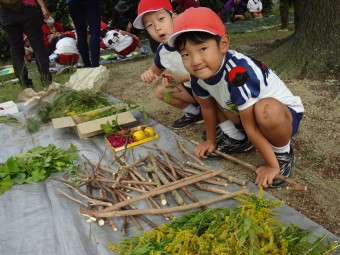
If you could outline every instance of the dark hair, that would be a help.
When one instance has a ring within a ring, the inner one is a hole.
[[[205,32],[196,31],[193,31],[189,32],[185,32],[179,35],[175,40],[174,45],[177,51],[179,51],[184,48],[186,44],[188,41],[193,43],[195,44],[199,44],[211,39],[215,40],[217,44],[219,44],[221,39],[222,38],[218,35],[213,35],[209,33]]]

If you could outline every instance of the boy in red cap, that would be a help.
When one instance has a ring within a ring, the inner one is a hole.
[[[200,7],[202,8],[191,8],[178,16],[175,22],[173,34],[169,40],[169,45],[173,46],[179,51],[184,65],[191,75],[191,84],[194,95],[201,107],[207,134],[207,140],[199,144],[195,149],[195,155],[206,159],[206,152],[212,152],[216,149],[223,151],[224,144],[233,143],[237,140],[249,138],[264,160],[265,164],[257,169],[257,177],[255,183],[264,188],[269,186],[276,187],[281,185],[285,182],[281,180],[274,180],[275,176],[280,173],[285,176],[290,176],[295,162],[293,150],[289,140],[297,132],[304,110],[300,97],[294,96],[279,77],[268,67],[264,63],[232,50],[228,50],[230,39],[220,18],[211,9]],[[226,132],[220,144],[216,145],[214,129],[218,119],[217,109],[222,110],[224,115],[229,119],[229,127],[221,130]],[[243,137],[235,138],[232,126],[242,124],[246,133]]]
[[[146,83],[150,83],[158,78],[166,68],[173,73],[164,77],[162,82],[155,90],[155,96],[160,100],[185,112],[184,116],[177,120],[172,125],[173,128],[178,129],[184,128],[190,125],[203,122],[201,113],[197,103],[193,98],[189,80],[189,74],[186,70],[179,54],[173,47],[169,47],[168,42],[168,38],[172,35],[173,29],[173,22],[176,16],[169,0],[141,0],[138,6],[138,16],[132,24],[138,29],[145,29],[154,40],[161,43],[157,50],[154,61],[150,68],[141,75],[141,79]],[[175,87],[172,92],[170,101],[165,95],[166,91],[171,87],[169,83],[168,79],[175,80]]]

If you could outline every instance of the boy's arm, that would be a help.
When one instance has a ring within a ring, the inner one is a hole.
[[[258,168],[256,172],[257,176],[255,183],[265,188],[272,183],[273,179],[279,172],[279,164],[273,151],[271,145],[267,139],[263,136],[256,123],[255,118],[254,109],[254,105],[253,105],[243,110],[239,111],[241,120],[244,128],[249,139],[253,144],[257,150],[258,150],[266,164],[266,165]]]
[[[151,83],[154,80],[158,78],[158,76],[164,71],[161,68],[157,67],[158,66],[154,63],[153,63],[148,70],[147,70],[141,75],[141,79],[145,82],[147,83]]]
[[[197,96],[193,93],[195,100],[200,104],[205,126],[207,136],[207,140],[199,143],[199,144],[195,149],[194,151],[196,156],[202,158],[207,158],[206,154],[207,150],[209,152],[213,152],[216,148],[215,130],[217,123],[217,107],[215,99],[213,97],[209,97],[205,99],[203,99]]]

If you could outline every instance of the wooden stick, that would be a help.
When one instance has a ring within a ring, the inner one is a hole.
[[[156,173],[152,173],[152,176],[154,180],[157,184],[157,188],[158,187],[162,186],[161,182],[157,174]],[[167,204],[167,200],[165,194],[163,193],[164,194],[160,194],[161,203],[162,205],[166,205]]]
[[[217,188],[204,185],[197,183],[193,185],[197,186],[197,187],[202,190],[211,192],[224,195],[225,194],[230,194],[231,192],[223,190]]]
[[[179,141],[178,144],[180,148],[183,152],[185,154],[191,158],[196,162],[202,166],[204,165],[204,162],[197,157],[195,155],[191,153],[186,149],[181,141]]]
[[[242,186],[245,186],[247,182],[238,178],[226,175],[225,173],[224,173],[220,175],[221,177],[226,179],[228,182],[232,182],[238,184]],[[190,162],[186,162],[185,164],[194,168],[204,171],[209,171],[214,169],[207,168],[199,165],[195,163]]]
[[[128,171],[131,168],[136,166],[140,163],[144,161],[148,158],[148,155],[147,155],[143,157],[142,157],[138,160],[134,162],[129,165],[125,166],[124,167],[120,169],[119,174],[116,180],[116,186],[118,186],[120,181],[125,174],[127,170]],[[114,189],[114,184],[112,186]]]
[[[74,190],[78,195],[84,198],[90,202],[92,206],[93,205],[101,205],[109,207],[112,206],[112,203],[108,202],[104,202],[96,199],[94,199],[80,192],[72,186],[68,184],[64,183],[66,184],[63,184],[70,188]]]
[[[102,212],[108,212],[113,211],[125,206],[144,199],[149,197],[158,195],[162,193],[168,192],[175,189],[192,184],[211,177],[214,176],[218,175],[224,171],[225,170],[219,170],[217,171],[203,172],[203,173],[193,176],[185,178],[182,179],[168,184],[163,185],[162,187],[158,187],[149,192],[142,194],[131,199],[130,200],[121,202],[109,207],[104,209]]]
[[[86,203],[84,203],[68,194],[57,188],[56,190],[58,195],[62,195],[69,199],[70,200],[75,202],[83,206],[83,207],[87,207],[89,205]]]
[[[108,221],[110,226],[115,232],[118,231],[118,230],[117,226],[113,220],[114,219],[108,218]]]
[[[163,184],[167,184],[170,183],[169,181],[160,169],[159,169],[155,158],[151,152],[149,152],[149,158],[151,162],[151,166],[147,167],[143,167],[143,170],[147,172],[153,172],[158,176],[160,180]],[[171,190],[170,192],[174,198],[176,202],[180,205],[186,204],[185,203],[183,199],[177,190]]]
[[[172,213],[177,212],[194,209],[200,207],[219,202],[224,200],[229,199],[241,194],[248,195],[250,191],[246,188],[241,189],[241,190],[227,194],[222,195],[215,198],[210,199],[196,203],[179,206],[170,208],[154,209],[146,209],[132,210],[114,211],[106,212],[102,211],[102,212],[95,211],[93,210],[89,211],[82,209],[81,208],[81,213],[83,213],[96,217],[115,217],[135,215],[139,215],[144,214],[142,215],[150,214],[154,215],[155,214]]]
[[[176,177],[172,176],[167,170],[164,162],[162,162],[161,159],[157,158],[156,159],[158,163],[159,168],[163,171],[163,173],[167,175],[167,177],[173,181],[179,180],[178,179],[178,178],[176,170],[173,168],[176,174]],[[181,187],[181,189],[186,196],[194,202],[199,202],[199,200],[195,198],[189,190],[184,186],[185,187]],[[202,207],[202,209],[205,209],[205,207]],[[181,177],[185,177],[187,176],[183,176]],[[164,163],[164,166],[163,164]]]
[[[100,165],[99,164],[99,168],[102,170],[112,174],[115,173],[116,173],[118,172],[107,167]],[[99,163],[93,161],[89,161],[91,164],[96,165]]]
[[[286,181],[287,183],[291,185],[290,189],[297,191],[307,191],[307,187],[308,186],[297,183],[294,179],[292,179],[286,176],[280,175],[282,174],[277,174],[274,179],[278,179]],[[257,169],[256,167],[248,163],[242,161],[234,157],[217,150],[215,150],[214,153],[223,157],[233,162],[241,165],[248,169],[254,171],[254,173]],[[193,140],[191,140],[192,143],[196,145],[200,144],[199,143]]]
[[[142,231],[143,229],[139,222],[137,220],[135,216],[129,216],[131,220],[139,231]]]

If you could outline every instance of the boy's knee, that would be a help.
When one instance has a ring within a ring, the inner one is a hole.
[[[163,100],[164,95],[163,94],[163,88],[162,90],[161,86],[157,86],[154,90],[154,94],[157,99],[162,100]]]
[[[281,103],[277,100],[273,98],[264,98],[266,99],[262,99],[255,104],[254,109],[255,117],[257,122],[259,126],[265,126],[269,128],[274,126],[278,124],[278,117],[281,116],[281,107],[282,109]]]

